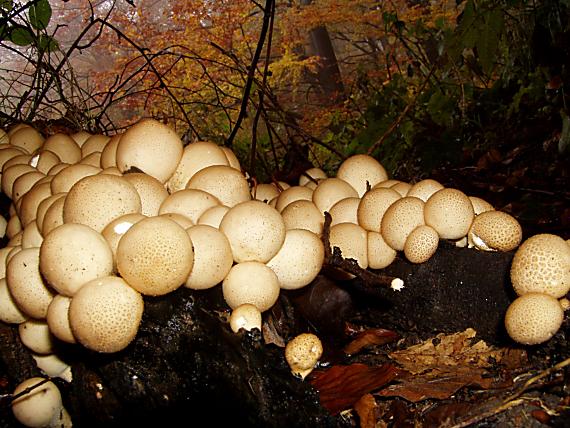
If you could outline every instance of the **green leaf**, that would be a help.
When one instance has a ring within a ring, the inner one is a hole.
[[[38,48],[43,51],[51,52],[55,51],[60,48],[59,47],[57,40],[52,37],[48,35],[40,35],[39,39],[38,40]]]
[[[49,23],[52,14],[52,10],[48,0],[40,0],[29,8],[29,15],[30,23],[34,28],[38,30],[42,30],[46,29]]]
[[[491,71],[495,63],[495,57],[498,47],[500,37],[502,33],[504,21],[502,12],[499,10],[491,10],[486,13],[484,19],[484,25],[476,44],[478,55],[483,70],[487,73]]]
[[[12,10],[13,6],[13,1],[11,0],[0,0],[0,9],[2,9],[6,11],[8,11]]]
[[[27,28],[22,26],[13,27],[10,33],[10,41],[15,44],[19,46],[26,46],[32,43],[35,39],[35,35]]]

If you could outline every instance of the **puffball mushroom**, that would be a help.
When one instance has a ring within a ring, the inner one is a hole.
[[[469,196],[469,198],[473,206],[474,210],[475,216],[477,216],[482,213],[485,212],[494,210],[494,207],[488,202],[481,198],[473,196]]]
[[[63,404],[61,394],[57,386],[52,382],[40,377],[33,377],[23,381],[14,389],[13,396],[17,397],[11,402],[12,411],[16,419],[24,426],[34,428],[56,427],[60,421],[60,415],[63,410]],[[23,392],[30,389],[28,393]],[[64,427],[70,427],[70,424]]]
[[[359,197],[362,197],[367,190],[380,182],[387,180],[388,176],[384,167],[375,159],[368,155],[362,154],[358,154],[350,157],[342,162],[337,171],[336,177],[343,180],[351,185],[357,192]]]
[[[282,217],[276,209],[260,201],[252,200],[237,204],[226,213],[220,224],[219,230],[225,234],[231,245],[234,261],[238,263],[249,261],[257,261],[265,263],[277,254],[285,239],[285,225]]]
[[[199,217],[208,209],[216,205],[220,205],[220,201],[214,196],[204,191],[196,189],[182,189],[171,194],[164,199],[159,209],[159,215],[169,213],[177,213],[183,215],[191,220],[195,225],[197,222]]]
[[[57,354],[48,354],[44,355],[32,354],[32,357],[36,363],[37,367],[46,375],[50,377],[58,377],[68,382],[72,382],[72,373],[71,366],[60,358]]]
[[[50,332],[59,339],[67,343],[76,343],[77,341],[73,335],[70,325],[68,315],[69,306],[72,298],[58,294],[53,299],[49,306],[46,319]]]
[[[279,196],[280,191],[275,184],[271,183],[260,183],[255,186],[252,190],[252,197],[257,200],[267,203],[273,199]]]
[[[222,290],[224,299],[230,308],[235,309],[241,305],[248,303],[257,307],[260,312],[264,312],[272,307],[278,299],[280,290],[279,281],[277,276],[272,269],[260,262],[254,261],[247,261],[242,263],[238,263],[233,266],[222,283]]]
[[[10,137],[10,145],[23,148],[26,152],[31,154],[41,147],[44,142],[44,138],[39,131],[32,127],[25,127],[13,133]]]
[[[57,173],[52,175],[53,178],[50,184],[52,194],[63,193],[69,192],[73,185],[83,178],[89,176],[98,174],[101,170],[100,168],[89,165],[79,164],[75,164],[67,166]]]
[[[522,228],[519,223],[514,217],[507,213],[499,211],[492,210],[481,213],[475,217],[468,234],[469,245],[485,251],[501,251],[506,252],[516,249],[522,241]]]
[[[341,223],[347,222],[351,223],[358,224],[357,216],[357,212],[360,201],[360,198],[349,197],[341,200],[334,204],[329,211],[332,219],[331,226]]]
[[[435,192],[440,190],[444,188],[442,184],[435,180],[431,179],[424,179],[412,185],[408,191],[406,196],[413,196],[418,198],[426,202]]]
[[[102,235],[86,225],[73,223],[68,223],[57,227],[46,235],[39,250],[39,266],[41,273],[48,283],[58,292],[67,296],[73,296],[83,284],[93,279],[111,274],[113,270],[113,253],[108,243]]]
[[[396,201],[401,198],[401,195],[393,189],[379,187],[366,192],[360,201],[357,211],[357,219],[360,226],[369,231],[380,232],[381,221],[387,209]]]
[[[564,297],[570,290],[570,246],[561,237],[551,234],[537,234],[525,240],[516,251],[511,265],[510,276],[514,290],[519,296],[532,292],[544,293],[556,298]]]
[[[358,225],[351,223],[340,223],[330,228],[329,240],[332,252],[335,246],[340,249],[344,259],[355,259],[358,264],[362,269],[366,269],[368,265],[367,231]]]
[[[0,321],[9,324],[19,324],[25,321],[29,317],[23,312],[22,312],[13,298],[10,292],[5,278],[0,278]]]
[[[52,195],[50,185],[50,183],[45,183],[41,184],[37,184],[28,192],[22,197],[21,202],[19,215],[22,225],[26,225],[37,218],[39,207],[41,203]],[[38,230],[40,229],[39,226],[40,223],[38,221]]]
[[[213,227],[218,228],[223,218],[230,208],[224,205],[218,205],[212,207],[208,209],[200,216],[198,220],[198,224],[203,225],[208,225]]]
[[[299,178],[298,184],[301,186],[305,186],[310,188],[314,190],[318,184],[319,181],[328,178],[327,174],[320,168],[315,167],[307,170],[302,173]]]
[[[324,216],[311,200],[297,200],[287,205],[281,213],[283,219],[285,224],[286,230],[297,229],[304,229],[315,233],[317,236],[321,236],[324,225]]]
[[[114,263],[113,262],[114,270],[116,270],[116,253],[119,242],[123,235],[136,223],[146,218],[144,215],[136,213],[132,213],[123,215],[110,222],[103,230],[101,234],[104,237],[112,251]]]
[[[424,207],[425,203],[420,199],[415,197],[404,197],[392,203],[387,209],[382,217],[380,231],[385,241],[389,246],[398,251],[403,251],[405,244],[407,238],[415,228],[424,224]]]
[[[543,343],[547,341],[557,332],[561,325],[564,317],[564,312],[558,300],[551,296],[541,293],[536,293],[532,292],[523,295],[514,300],[508,308],[505,317],[505,327],[510,337],[516,342],[527,345],[533,345]]]
[[[101,152],[100,162],[100,166],[102,169],[106,169],[110,167],[116,167],[116,155],[117,147],[119,142],[122,137],[123,133],[119,133],[112,136],[105,146]]]
[[[162,183],[166,182],[174,173],[179,163],[183,153],[183,142],[173,129],[153,119],[143,119],[130,127],[122,136],[117,146],[116,157],[116,163],[119,170],[124,173],[134,167],[143,172],[154,177]]]
[[[120,240],[117,250],[117,269],[126,282],[136,290],[145,295],[157,296],[166,294],[180,287],[187,279],[193,266],[194,256],[191,242],[186,230],[172,220],[163,216],[145,218],[130,227]]]
[[[141,213],[146,216],[149,217],[158,215],[160,207],[164,200],[170,195],[161,182],[155,178],[147,174],[141,173],[130,173],[124,175],[124,179],[134,186],[140,196],[141,202]]]
[[[435,254],[439,243],[439,236],[435,230],[431,227],[426,225],[422,225],[415,228],[408,236],[405,242],[404,249],[405,256],[411,263],[424,263]]]
[[[69,136],[61,133],[57,133],[47,138],[42,146],[42,150],[49,150],[58,156],[62,163],[71,164],[78,163],[81,159],[81,149],[75,140]]]
[[[87,283],[73,296],[69,308],[69,321],[74,337],[85,347],[96,352],[107,353],[117,352],[127,347],[136,336],[142,317],[144,306],[142,295],[121,278],[110,276],[93,280]]]
[[[397,255],[397,251],[390,247],[385,241],[379,232],[367,231],[367,250],[369,266],[368,267],[372,269],[382,269],[390,265],[395,259]]]
[[[214,165],[205,168],[195,173],[186,185],[186,189],[195,189],[202,190],[215,196],[222,204],[231,208],[239,203],[246,201],[251,200],[251,195],[249,185],[245,176],[238,170],[229,166],[223,165]]]
[[[347,182],[339,178],[328,178],[319,182],[319,183],[312,193],[312,200],[322,213],[329,211],[336,202],[349,197],[359,197],[358,192]]]
[[[230,317],[230,326],[233,332],[238,333],[241,328],[249,331],[255,328],[261,331],[262,325],[262,317],[261,313],[257,307],[251,304],[246,303],[239,306],[232,310]]]
[[[29,349],[38,354],[45,355],[53,352],[54,339],[49,329],[47,322],[41,320],[29,319],[19,325],[18,328],[19,336],[22,343]]]
[[[473,206],[469,197],[459,190],[451,188],[444,188],[434,193],[427,201],[424,209],[425,223],[435,229],[441,239],[459,239],[467,235],[474,218],[474,211]]]
[[[303,200],[312,201],[313,194],[313,190],[307,187],[303,186],[291,186],[281,192],[278,196],[275,204],[275,208],[280,212],[281,212],[291,203],[298,200]]]
[[[287,343],[285,350],[285,358],[293,374],[302,378],[303,379],[313,370],[322,355],[323,351],[322,343],[316,335],[309,333],[302,333]]]

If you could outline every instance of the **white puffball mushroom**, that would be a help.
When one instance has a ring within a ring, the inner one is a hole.
[[[159,208],[159,215],[170,213],[175,213],[180,214],[190,219],[194,225],[196,224],[200,216],[208,209],[214,206],[220,205],[220,201],[214,196],[204,191],[196,189],[181,189],[167,196],[161,204]]]
[[[434,193],[425,203],[424,211],[425,223],[435,229],[441,239],[459,239],[467,235],[475,216],[473,206],[469,197],[459,190],[451,188],[444,188]]]
[[[435,192],[444,188],[442,184],[435,180],[431,179],[424,179],[412,185],[405,196],[413,196],[418,198],[426,202]]]
[[[253,261],[248,261],[241,263],[235,264],[223,281],[222,286],[223,297],[230,308],[234,309],[243,304],[248,303],[255,305],[262,312],[268,310],[274,305],[278,298],[280,290],[278,277],[271,269],[261,262]]]
[[[13,413],[17,420],[26,427],[37,428],[53,427],[56,422],[63,407],[61,394],[57,386],[52,382],[40,377],[32,377],[21,382],[14,390],[13,396],[17,396],[28,389],[32,390],[14,399],[11,404]]]
[[[312,200],[320,211],[323,213],[329,211],[334,204],[343,199],[350,197],[359,197],[358,192],[347,182],[339,178],[328,178],[320,181],[312,193]]]
[[[53,353],[54,338],[50,332],[47,322],[33,319],[29,319],[18,326],[19,336],[24,346],[36,353],[43,355]]]
[[[302,378],[303,379],[313,370],[322,355],[323,351],[322,343],[316,335],[309,333],[302,333],[287,343],[285,350],[285,358],[293,374]]]
[[[307,170],[302,173],[299,178],[298,184],[301,186],[305,186],[313,189],[317,186],[319,181],[328,178],[327,174],[320,168],[316,167]]]
[[[382,269],[390,265],[395,259],[397,255],[397,251],[395,250],[387,244],[382,236],[380,232],[367,231],[367,241],[368,263],[369,261],[368,267],[372,269]]]
[[[277,211],[281,212],[290,204],[296,201],[300,200],[304,200],[311,201],[313,196],[313,190],[307,187],[303,186],[292,186],[282,191],[280,194],[279,194],[275,203],[275,207]]]
[[[219,226],[223,218],[230,208],[224,205],[218,205],[210,208],[205,211],[199,218],[197,224],[204,225],[208,225],[219,229]]]
[[[27,320],[28,316],[20,309],[10,293],[7,283],[5,278],[0,278],[0,321],[9,324],[19,324]]]
[[[494,209],[493,205],[481,198],[473,196],[468,196],[473,206],[475,215],[476,216],[484,212],[493,211]]]
[[[512,215],[499,211],[491,210],[478,214],[474,219],[469,231],[468,236],[469,245],[478,249],[486,251],[500,251],[507,252],[516,249],[522,241],[522,228],[519,223]]]
[[[159,210],[162,203],[169,195],[169,193],[161,182],[155,178],[147,174],[141,173],[130,173],[124,175],[124,179],[134,186],[140,196],[141,202],[141,213],[146,216],[149,217],[158,215]]]
[[[357,213],[358,207],[360,203],[360,198],[349,197],[341,200],[334,204],[329,211],[332,219],[331,226],[341,223],[345,223],[346,222],[351,223],[358,224]]]
[[[361,198],[368,189],[383,181],[387,180],[388,176],[384,167],[375,159],[369,155],[361,154],[351,156],[343,161],[339,167],[337,172],[336,177],[343,180],[348,183],[358,192],[358,196]]]
[[[281,213],[283,219],[285,224],[286,230],[299,229],[304,229],[312,232],[321,237],[324,225],[324,216],[311,200],[297,200],[287,205]]]
[[[413,263],[423,263],[430,259],[437,250],[439,242],[439,236],[435,230],[431,227],[426,225],[422,225],[415,228],[408,236],[405,242],[404,249],[404,253],[407,260]]]
[[[262,316],[260,310],[254,305],[246,303],[238,306],[231,313],[229,323],[230,321],[230,326],[233,332],[238,333],[241,328],[245,329],[246,331],[250,331],[255,328],[261,331],[262,325]]]
[[[425,203],[420,199],[415,197],[404,197],[392,203],[387,209],[382,217],[380,231],[385,241],[389,246],[398,251],[403,251],[407,237],[415,228],[424,224],[424,207]]]
[[[60,358],[57,354],[45,354],[47,355],[32,354],[32,357],[35,361],[38,368],[46,375],[50,377],[58,377],[68,382],[72,382],[72,373],[71,366]]]
[[[357,211],[357,219],[360,226],[369,231],[376,232],[380,232],[381,222],[384,215],[387,210],[393,203],[401,198],[400,194],[394,190],[389,188],[378,187],[365,193],[361,199]]]
[[[280,191],[274,183],[260,183],[255,185],[251,192],[254,199],[267,203],[268,203],[275,198],[279,196]]]
[[[194,174],[185,187],[188,189],[195,189],[202,190],[213,195],[219,200],[222,205],[232,207],[242,202],[252,200],[249,185],[245,176],[239,170],[226,165],[213,165],[200,170]]]
[[[77,341],[73,335],[69,321],[68,314],[69,306],[72,298],[58,294],[53,299],[48,308],[47,316],[46,318],[49,329],[52,334],[60,340],[69,343],[77,343]]]

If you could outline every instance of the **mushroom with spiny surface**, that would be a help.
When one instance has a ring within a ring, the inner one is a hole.
[[[318,337],[311,333],[303,333],[298,335],[288,342],[285,349],[285,358],[293,374],[304,379],[315,367],[322,355],[323,351],[322,343]]]
[[[424,224],[424,207],[425,203],[419,198],[407,196],[397,200],[389,206],[382,217],[380,231],[385,241],[389,246],[398,251],[403,251],[407,237],[415,228]]]
[[[388,179],[387,173],[384,167],[375,159],[368,155],[362,154],[358,154],[349,157],[341,163],[337,171],[336,177],[343,180],[352,186],[358,194],[358,197],[362,197],[368,189],[373,187],[377,184]]]
[[[490,210],[476,215],[470,228],[468,234],[469,245],[478,249],[486,251],[500,251],[507,252],[516,249],[522,241],[522,228],[519,223],[512,215],[500,211]]]
[[[473,206],[469,197],[459,190],[451,188],[444,188],[435,192],[425,203],[424,211],[425,223],[435,229],[440,238],[453,240],[462,238],[467,235],[475,216]]]

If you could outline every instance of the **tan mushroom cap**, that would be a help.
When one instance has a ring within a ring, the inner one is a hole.
[[[312,201],[313,194],[313,190],[311,188],[304,186],[291,186],[280,193],[277,198],[275,207],[280,213],[291,203],[299,200],[303,200]]]
[[[147,217],[138,213],[129,213],[121,216],[113,220],[105,227],[101,233],[111,248],[113,256],[113,270],[116,271],[116,253],[119,242],[122,237],[133,225]]]
[[[32,172],[37,172],[37,170],[31,166],[26,164],[16,164],[3,168],[1,180],[1,188],[3,193],[9,198],[13,200],[13,195],[12,193],[14,184],[17,179],[27,173]]]
[[[501,251],[506,252],[516,249],[522,241],[522,228],[516,218],[509,214],[504,212],[492,210],[483,212],[475,217],[468,234],[469,243],[478,249],[488,251]]]
[[[192,270],[185,283],[185,287],[197,290],[207,289],[213,287],[222,282],[229,272],[233,264],[233,258],[230,243],[224,234],[214,227],[205,225],[196,225],[187,229],[187,233],[191,240],[194,252],[194,262]]]
[[[279,251],[266,265],[272,269],[276,274],[279,280],[280,288],[290,290],[299,289],[307,285],[313,281],[321,270],[324,260],[324,245],[317,235],[307,230],[297,229],[287,231],[284,243]]]
[[[70,326],[68,315],[68,312],[71,301],[71,297],[69,297],[58,294],[53,299],[49,306],[46,319],[50,332],[57,338],[67,343],[77,343]]]
[[[20,310],[27,315],[36,319],[44,319],[47,314],[48,307],[54,297],[54,293],[41,276],[39,267],[40,261],[40,248],[21,249],[8,261],[6,269],[6,279],[10,293]]]
[[[359,197],[358,192],[347,182],[339,178],[328,178],[319,182],[312,195],[312,200],[322,213],[329,211],[336,202],[349,197]]]
[[[14,390],[13,395],[16,396],[31,388],[29,392],[16,398],[11,404],[13,413],[16,419],[23,425],[29,427],[49,427],[54,419],[62,410],[63,406],[61,394],[57,386],[52,382],[40,377],[32,377],[21,382]]]
[[[229,164],[229,166],[239,171],[241,171],[241,167],[240,162],[236,155],[234,151],[228,147],[223,146],[219,146],[224,153],[225,154]]]
[[[378,188],[372,189],[362,196],[357,212],[357,219],[360,226],[369,231],[380,232],[381,221],[388,207],[401,198],[401,195],[392,188]]]
[[[112,136],[105,146],[101,152],[100,163],[100,168],[105,169],[111,167],[116,167],[116,157],[117,147],[120,140],[123,134],[119,133]]]
[[[438,247],[439,241],[439,236],[435,230],[431,227],[426,225],[422,225],[415,228],[407,237],[404,247],[404,253],[407,260],[413,263],[423,263],[430,259],[435,253]]]
[[[208,141],[198,141],[189,144],[184,147],[182,156],[173,174],[166,184],[167,190],[171,193],[184,189],[192,176],[197,172],[209,166],[218,165],[230,166],[228,160],[223,150],[215,143]]]
[[[81,149],[75,140],[69,136],[61,133],[57,133],[47,138],[42,146],[42,150],[48,150],[54,153],[58,156],[62,163],[73,164],[78,163],[81,159]]]
[[[37,224],[39,232],[43,235],[43,224],[46,213],[50,206],[58,199],[65,197],[66,193],[61,193],[52,195],[48,184],[47,188],[49,191],[49,195],[40,200],[38,196],[39,203],[35,209],[35,214],[34,218]],[[26,204],[28,196],[27,194],[23,199],[21,210],[21,214],[22,218],[30,218],[34,210],[34,205],[37,201],[33,200],[29,202],[29,206]],[[63,223],[63,217],[61,217],[62,221]]]
[[[1,128],[0,129],[0,144],[8,144],[9,142],[9,137],[5,130]]]
[[[50,184],[52,193],[53,194],[65,192],[69,192],[72,186],[84,177],[90,176],[98,174],[102,169],[91,165],[77,164],[67,166],[55,174],[53,174],[53,178]]]
[[[147,174],[141,173],[130,173],[124,175],[124,178],[136,188],[141,200],[141,213],[144,215],[149,217],[158,215],[160,207],[169,194],[163,184],[155,178]]]
[[[31,163],[33,159],[33,155],[25,153],[27,154],[21,154],[11,158],[4,163],[2,169],[3,171],[7,169],[8,167],[16,165],[27,165],[32,166]]]
[[[165,213],[158,216],[163,217],[164,217],[174,221],[175,222],[179,225],[186,230],[187,229],[195,225],[193,221],[189,218],[181,214],[177,213]]]
[[[230,308],[234,309],[244,304],[248,303],[257,307],[261,313],[271,308],[277,300],[280,292],[279,281],[276,274],[271,269],[261,262],[253,261],[246,261],[246,262],[235,264],[230,270],[222,284],[223,297]]]
[[[30,171],[18,177],[14,182],[12,190],[12,197],[13,201],[17,202],[29,191],[34,187],[38,181],[45,177],[45,174],[41,173],[37,171]]]
[[[38,228],[35,219],[31,222],[27,224],[24,228],[22,234],[22,239],[21,244],[23,249],[32,248],[39,248],[43,242],[43,238]]]
[[[39,172],[46,174],[57,164],[61,163],[61,159],[54,153],[48,150],[41,150],[39,153],[35,154],[30,162],[30,165],[35,167]]]
[[[251,304],[246,303],[239,306],[232,310],[229,321],[230,322],[230,326],[233,332],[238,333],[241,328],[249,331],[255,328],[261,331],[262,327],[262,317],[261,313],[257,307]]]
[[[230,243],[234,259],[238,263],[249,261],[256,261],[265,263],[277,254],[285,239],[285,225],[282,217],[276,209],[260,201],[250,200],[239,204],[230,209],[223,218],[220,224],[219,230],[226,235]]]
[[[451,188],[444,188],[434,193],[425,204],[424,213],[426,224],[434,228],[442,239],[459,239],[467,235],[474,218],[474,211],[473,206],[469,197],[459,190]]]
[[[252,190],[252,197],[257,200],[265,202],[269,202],[274,198],[279,196],[280,191],[275,184],[271,183],[260,183],[255,186]]]
[[[101,153],[104,149],[111,138],[108,136],[101,134],[95,134],[90,136],[82,143],[80,147],[81,149],[82,159],[84,159],[88,156],[92,154],[97,152]]]
[[[533,345],[543,343],[551,339],[560,327],[564,318],[564,312],[560,304],[556,298],[545,294],[532,292],[523,295],[514,300],[508,308],[505,317],[505,326],[508,334],[516,342],[527,345]]]
[[[329,213],[332,217],[331,226],[337,224],[346,222],[351,223],[358,224],[357,213],[358,207],[360,203],[360,198],[350,197],[341,200],[334,204],[329,211]]]
[[[90,281],[84,285],[72,299],[69,308],[69,321],[74,337],[85,347],[96,352],[109,353],[117,352],[127,347],[135,339],[142,317],[144,306],[143,297],[120,277],[108,276]]]
[[[54,338],[50,332],[47,322],[44,320],[29,319],[18,326],[18,330],[20,339],[25,346],[32,351],[38,354],[44,355],[53,353],[54,349]]]
[[[328,178],[327,174],[320,168],[315,167],[307,170],[303,172],[299,178],[298,184],[301,186],[305,186],[310,188],[314,190],[318,184],[319,181]]]
[[[493,211],[494,209],[493,205],[481,198],[473,196],[469,196],[469,200],[470,199],[473,206],[475,215],[477,216],[482,213],[485,212],[489,211]]]
[[[183,144],[176,132],[169,127],[153,119],[142,119],[127,130],[122,136],[118,144],[116,154],[116,163],[119,170],[123,173],[130,170],[134,167],[164,183],[173,175],[183,154]]]
[[[62,196],[62,197],[54,199],[51,204],[47,209],[45,213],[41,227],[37,224],[44,238],[56,228],[64,224],[63,217],[63,213],[65,201],[67,194],[65,193],[63,194],[57,194]]]
[[[17,131],[25,127],[30,127],[32,126],[28,124],[23,122],[19,122],[9,127],[7,131],[7,135],[10,136],[14,134]]]
[[[367,234],[367,250],[369,266],[368,267],[372,269],[382,269],[390,265],[395,259],[398,252],[388,245],[384,240],[380,232],[368,231]]]
[[[164,199],[159,209],[159,214],[176,213],[183,215],[190,219],[195,225],[200,217],[207,209],[220,204],[220,201],[213,195],[204,191],[196,189],[182,189],[171,194]]]
[[[24,127],[10,135],[10,145],[23,148],[26,152],[31,154],[40,148],[44,142],[45,139],[39,131],[32,127]]]
[[[368,246],[367,231],[358,225],[351,223],[340,223],[330,228],[329,240],[332,252],[336,246],[341,250],[342,256],[345,259],[355,259],[359,266],[365,270],[368,266]]]
[[[68,223],[59,226],[46,235],[41,246],[39,268],[46,281],[59,293],[68,296],[73,296],[87,281],[112,274],[113,269],[113,254],[109,245],[100,233],[83,224]]]
[[[424,203],[421,199],[414,197],[405,197],[397,200],[389,206],[382,218],[380,231],[385,241],[389,246],[398,251],[403,251],[405,246],[406,239],[415,228],[424,224]]]
[[[285,358],[293,374],[299,376],[303,379],[311,372],[318,362],[322,355],[323,351],[323,347],[321,341],[316,335],[309,333],[302,333],[287,343],[285,350]]]
[[[351,185],[357,192],[359,197],[362,197],[367,190],[379,183],[388,179],[387,173],[384,167],[375,159],[369,155],[359,154],[350,157],[343,161],[339,167],[337,172],[336,177],[345,181]]]
[[[285,224],[286,230],[297,229],[304,229],[312,232],[319,236],[322,234],[324,223],[324,216],[312,201],[306,200],[297,200],[287,205],[281,213],[283,220]]]
[[[195,173],[186,185],[186,189],[195,189],[202,190],[213,195],[223,204],[231,208],[239,203],[251,200],[251,196],[249,186],[246,177],[239,171],[229,166],[221,165],[214,165],[205,168]]]
[[[218,228],[223,218],[230,208],[224,205],[218,205],[210,208],[205,211],[199,218],[197,224],[204,225],[208,225],[213,227]]]
[[[12,296],[9,290],[7,283],[6,278],[2,277],[0,280],[0,321],[9,324],[19,324],[27,320],[28,316],[19,308],[16,302]]]
[[[401,180],[393,179],[388,179],[383,181],[382,181],[373,186],[372,185],[372,189],[383,188],[390,188],[395,185],[402,182]]]
[[[35,219],[37,218],[38,209],[41,203],[52,195],[50,183],[40,183],[42,184],[37,184],[24,195],[21,199],[21,203],[18,214],[20,218],[21,224],[25,226]]]
[[[48,174],[49,175],[55,175],[62,170],[72,164],[60,162],[49,169]]]
[[[130,213],[141,213],[142,206],[140,197],[135,187],[122,177],[103,174],[84,177],[72,186],[65,199],[63,214],[64,223],[78,223],[87,225],[100,233],[106,225],[119,216]]]
[[[19,147],[9,146],[4,148],[0,149],[0,172],[3,168],[4,164],[13,158],[20,155],[25,154],[25,150]]]
[[[82,158],[79,164],[86,165],[94,166],[95,167],[100,168],[100,164],[101,152],[94,152]]]
[[[424,179],[412,185],[408,192],[406,196],[413,196],[418,198],[426,202],[435,192],[444,188],[442,184],[437,181],[433,179]]]
[[[570,289],[570,248],[561,237],[551,234],[539,234],[526,239],[516,251],[511,265],[510,276],[514,290],[519,295],[535,292],[547,294],[558,299],[567,294]]]
[[[404,182],[399,182],[389,187],[393,190],[400,194],[401,197],[404,197],[408,195],[408,193],[412,186],[410,183]]]
[[[134,289],[145,295],[157,296],[166,294],[182,286],[190,274],[193,265],[194,255],[190,239],[185,229],[180,226],[174,221],[162,216],[145,218],[134,225],[122,236],[117,249],[117,267],[120,274]]]
[[[81,147],[92,135],[92,134],[84,130],[81,130],[77,132],[70,135],[73,140]]]

